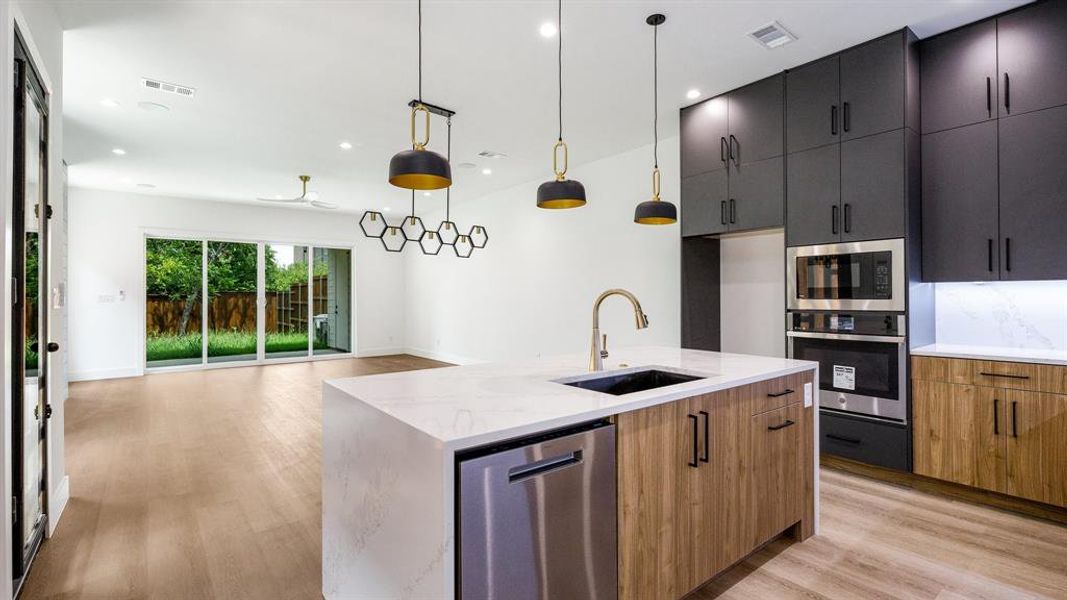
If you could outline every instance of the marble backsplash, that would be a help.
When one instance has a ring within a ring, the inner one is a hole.
[[[936,284],[936,341],[940,344],[954,344],[1054,350],[1067,350],[1067,281],[1041,282],[947,283]]]

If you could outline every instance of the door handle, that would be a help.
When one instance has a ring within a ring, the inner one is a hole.
[[[795,421],[787,419],[782,423],[774,426],[768,426],[768,430],[775,431],[779,430],[795,425]]]
[[[1008,374],[1000,373],[987,372],[981,371],[979,375],[987,377],[998,377],[1005,378],[1022,380],[1026,380],[1031,379],[1029,375]]]
[[[994,397],[993,404],[993,421],[994,435],[999,435],[999,400]]]
[[[832,234],[838,234],[838,206],[833,204],[832,209],[832,213],[831,217],[832,223]]]
[[[994,268],[993,261],[993,248],[994,240],[990,238],[988,240],[987,256],[988,254],[988,271],[992,273]]]
[[[843,211],[844,215],[844,232],[848,233],[851,229],[851,209],[849,203],[845,203]]]
[[[519,466],[513,467],[508,470],[508,477],[509,483],[518,483],[550,472],[568,467],[582,462],[583,458],[583,451],[580,449],[567,454],[555,457],[545,459]]]
[[[59,350],[59,344],[55,342],[49,342],[46,347],[47,351],[51,353],[51,352],[55,352]]]
[[[837,131],[837,105],[831,105],[831,135],[836,136],[838,132]]]
[[[850,102],[843,102],[843,114],[842,119],[843,131],[846,132],[850,131]]]
[[[1017,439],[1017,410],[1016,412],[1017,405],[1017,401],[1011,401],[1011,423],[1012,437]]]
[[[735,165],[739,165],[739,161],[740,147],[739,142],[733,134],[729,134],[729,156],[733,161]],[[737,149],[736,155],[734,150],[735,146]]]
[[[709,462],[710,452],[709,421],[709,413],[705,411],[699,411],[699,413],[703,418],[703,427],[704,443],[703,454],[699,460],[706,463]]]
[[[1010,113],[1010,80],[1009,75],[1006,71],[1004,74],[1004,103],[1006,112]]]
[[[1005,266],[1007,271],[1011,271],[1011,238],[1005,238]]]
[[[987,111],[990,118],[992,117],[992,108],[991,85],[991,77],[986,77],[986,89]]]
[[[732,197],[729,201],[729,205],[730,209],[729,211],[730,217],[729,219],[730,223],[736,223],[736,201]]]
[[[774,393],[768,393],[766,397],[779,397],[790,394],[794,393],[794,390],[788,388],[783,391]]]
[[[690,419],[691,427],[692,451],[691,460],[687,463],[689,467],[699,468],[698,457],[698,442],[697,438],[698,418],[694,415],[690,414],[686,416]]]
[[[722,226],[727,224],[726,208],[727,202],[724,200],[722,200],[720,210],[721,222]]]
[[[725,137],[720,137],[720,161],[726,164],[727,160],[727,152],[726,148],[727,142]]]
[[[834,440],[851,444],[858,445],[862,443],[862,440],[860,439],[832,434],[826,434],[826,438]]]

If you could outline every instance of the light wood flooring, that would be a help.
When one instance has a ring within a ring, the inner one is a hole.
[[[66,454],[72,497],[54,537],[46,542],[28,579],[22,598],[320,599],[321,539],[320,532],[321,380],[334,377],[431,367],[442,363],[404,356],[204,371],[72,384],[66,411]],[[803,544],[775,541],[693,595],[697,599],[883,598],[962,599],[1067,598],[1067,528],[825,468],[822,475],[822,533]]]

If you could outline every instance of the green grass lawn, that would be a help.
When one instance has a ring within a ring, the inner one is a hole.
[[[149,336],[146,343],[146,357],[148,362],[178,359],[197,358],[201,356],[201,334],[196,333],[183,336],[171,334]],[[252,332],[224,331],[213,331],[208,333],[208,356],[230,356],[256,353],[256,334]],[[265,345],[267,354],[279,352],[306,350],[308,343],[307,333],[273,333],[267,332]],[[329,348],[325,343],[315,342],[315,349]]]

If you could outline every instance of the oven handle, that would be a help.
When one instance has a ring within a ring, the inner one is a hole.
[[[899,345],[903,345],[906,341],[906,337],[900,336],[886,336],[870,335],[850,334],[830,333],[799,331],[786,331],[786,337],[844,340],[873,342],[892,343]]]

